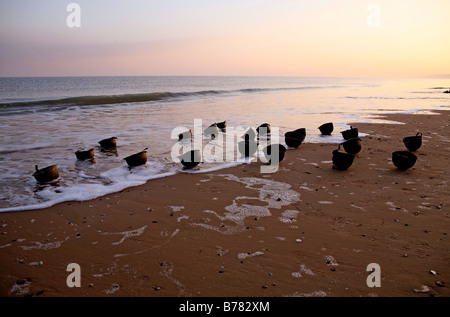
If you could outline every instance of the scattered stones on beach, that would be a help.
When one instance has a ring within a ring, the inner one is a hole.
[[[237,255],[238,259],[242,259],[241,260],[245,259],[249,257],[253,257],[262,255],[265,254],[261,251],[256,251],[254,252],[240,253]]]
[[[416,293],[426,293],[430,292],[431,289],[426,285],[423,285],[419,288],[415,288],[413,291]]]
[[[30,283],[31,281],[31,279],[29,278],[22,278],[24,279],[20,279],[16,281],[17,286],[18,285],[22,285],[26,283]]]
[[[338,265],[337,261],[335,260],[333,256],[329,255],[327,256],[325,256],[326,263],[327,265],[336,266]]]
[[[435,284],[440,287],[444,287],[444,285],[445,287],[444,282],[440,281],[436,281]]]
[[[229,250],[228,249],[224,249],[220,246],[216,246],[216,252],[218,256],[222,256],[226,254]]]

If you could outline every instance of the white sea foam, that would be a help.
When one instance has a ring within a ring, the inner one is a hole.
[[[62,202],[77,201],[85,201],[93,199],[109,194],[119,192],[127,188],[138,186],[144,184],[148,181],[154,179],[172,176],[178,174],[179,172],[196,174],[199,173],[207,173],[228,168],[242,164],[242,162],[233,162],[205,169],[182,170],[180,167],[174,168],[170,172],[158,173],[160,167],[149,167],[150,165],[136,167],[130,170],[127,166],[120,166],[101,173],[99,177],[88,176],[81,172],[79,174],[80,178],[95,179],[101,178],[105,181],[101,183],[71,184],[66,187],[62,186],[57,187],[47,186],[36,193],[43,201],[43,202],[22,206],[6,208],[1,208],[0,212],[7,212],[33,210],[46,208]],[[31,180],[30,183],[35,183]]]
[[[298,210],[285,210],[281,215],[281,217],[279,217],[279,220],[284,223],[289,223],[296,222],[297,214],[298,214]]]
[[[112,243],[113,245],[117,245],[122,243],[127,239],[131,237],[138,236],[142,235],[142,234],[147,227],[147,225],[144,226],[140,228],[128,231],[121,232],[115,233],[104,232],[103,235],[112,235],[116,234],[118,235],[122,235],[122,239],[118,241]]]
[[[169,207],[173,210],[171,211],[177,212],[182,211],[180,210],[184,209],[184,206],[166,206]]]
[[[58,248],[62,245],[62,243],[68,240],[69,238],[70,237],[66,237],[64,240],[46,243],[44,244],[40,242],[36,241],[30,242],[34,244],[35,245],[25,246],[19,246],[24,250],[30,250],[34,249],[43,250],[47,250],[51,249]]]
[[[287,297],[325,297],[327,296],[326,292],[322,291],[314,291],[310,293],[305,293],[295,292],[291,294],[285,295],[282,296]]]
[[[242,260],[243,259],[250,257],[259,256],[265,254],[261,251],[257,251],[252,253],[251,252],[243,253],[238,253],[237,257]]]
[[[335,266],[339,265],[338,264],[334,257],[330,255],[326,255],[328,256],[324,256],[327,265]]]
[[[239,196],[234,198],[231,205],[225,206],[225,212],[221,213],[211,210],[206,210],[203,212],[215,215],[219,219],[223,221],[230,221],[235,223],[235,227],[229,226],[221,227],[203,223],[197,223],[192,225],[200,226],[211,230],[215,230],[225,234],[232,234],[245,229],[245,218],[250,217],[264,217],[271,216],[271,208],[279,209],[284,206],[289,205],[300,200],[300,194],[293,190],[289,184],[285,183],[261,178],[247,177],[240,178],[231,174],[221,174],[214,177],[222,177],[227,180],[241,183],[245,185],[247,189],[248,196]],[[265,205],[256,205],[246,202],[254,200],[260,203],[265,203]],[[252,194],[256,192],[257,196],[252,196]]]
[[[300,270],[292,273],[292,275],[297,278],[298,278],[302,276],[302,273],[304,273],[308,275],[315,275],[314,273],[303,264],[300,265]]]
[[[201,169],[203,168],[197,168],[182,170],[181,172],[190,174],[207,173],[232,167],[240,165],[246,163],[240,162],[230,162],[228,163],[224,163],[217,166],[207,168]],[[200,180],[203,181],[205,180]]]
[[[97,198],[109,194],[121,191],[127,188],[144,184],[148,180],[175,175],[177,172],[169,172],[160,174],[146,175],[132,174],[126,173],[125,168],[120,167],[103,174],[104,177],[110,176],[113,181],[113,183],[107,185],[101,184],[77,184],[66,187],[48,187],[38,192],[38,195],[45,200],[44,202],[25,206],[6,208],[0,209],[0,212],[6,212],[32,210],[46,208],[62,202],[75,201],[85,201]],[[116,174],[113,172],[119,172]]]

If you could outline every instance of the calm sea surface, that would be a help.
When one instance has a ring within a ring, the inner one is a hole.
[[[62,77],[57,78],[0,78],[0,212],[40,208],[64,201],[89,199],[141,184],[151,179],[183,172],[181,164],[173,162],[171,152],[178,139],[171,138],[174,128],[183,127],[194,130],[194,123],[203,130],[212,123],[227,120],[227,130],[214,144],[216,151],[238,155],[237,150],[226,146],[226,139],[234,138],[248,128],[268,122],[276,132],[271,138],[284,143],[283,135],[287,131],[299,128],[307,128],[306,142],[343,142],[340,131],[348,129],[348,122],[375,122],[378,114],[398,112],[416,113],[437,109],[450,110],[450,95],[442,92],[450,88],[450,79],[410,79],[406,80],[287,77]],[[54,164],[58,164],[60,179],[55,185],[39,185],[32,176],[36,165],[42,168]],[[148,163],[130,170],[122,158],[140,151],[148,147]],[[98,141],[113,136],[118,137],[117,153],[101,152]],[[236,164],[230,161],[205,162],[192,172],[203,172]],[[74,152],[79,149],[95,149],[95,163],[88,161],[77,161]],[[326,122],[334,122],[334,133],[327,137],[321,136],[317,127]],[[206,138],[202,141],[203,147],[211,143],[211,139]]]

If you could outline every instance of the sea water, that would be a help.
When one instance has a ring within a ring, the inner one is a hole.
[[[238,134],[250,127],[255,128],[267,121],[278,134],[271,137],[284,145],[284,132],[306,127],[307,135],[304,143],[332,142],[337,143],[344,141],[340,132],[349,128],[348,122],[382,122],[378,115],[397,112],[420,113],[438,109],[450,110],[450,95],[442,92],[450,88],[450,79],[373,79],[349,78],[269,77],[170,77],[62,77],[40,78],[0,78],[0,211],[11,211],[41,208],[65,201],[83,201],[144,183],[154,178],[169,177],[181,172],[206,172],[239,164],[237,148],[226,148],[224,140],[238,140]],[[228,130],[215,140],[204,138],[201,145],[214,144],[216,150],[236,153],[233,160],[202,163],[193,171],[183,170],[181,163],[173,161],[172,149],[178,140],[171,137],[173,130],[178,127],[193,129],[195,120],[200,121],[202,130],[216,122],[226,121]],[[32,175],[37,164],[41,168],[57,163],[61,177],[55,184],[38,184]],[[126,156],[139,152],[148,147],[148,163],[142,166],[129,168],[124,160]],[[114,136],[118,137],[117,152],[105,152],[100,149],[98,141]],[[78,161],[75,156],[75,150],[94,148],[96,161]],[[317,127],[326,122],[334,122],[334,130],[331,136],[322,136]]]

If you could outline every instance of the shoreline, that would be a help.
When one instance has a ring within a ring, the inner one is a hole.
[[[204,173],[179,173],[170,177],[154,179],[144,184],[83,202],[64,202],[44,209],[0,213],[1,296],[125,296],[168,297],[243,296],[260,297],[323,296],[334,297],[449,296],[449,227],[447,179],[450,136],[448,132],[450,111],[438,111],[440,115],[420,114],[387,114],[380,117],[405,123],[352,123],[360,132],[370,134],[362,139],[363,148],[347,172],[331,169],[331,153],[338,145],[330,143],[307,143],[287,152],[276,174],[261,174],[259,170],[261,163],[247,164]],[[423,132],[423,146],[415,153],[419,159],[414,167],[406,171],[398,171],[389,159],[392,151],[405,149],[402,138]],[[369,288],[366,283],[369,263],[378,263],[381,268],[381,287]],[[81,287],[67,287],[66,280],[69,273],[66,269],[71,262],[81,266]]]
[[[104,187],[101,194],[92,194],[83,190],[87,197],[71,199],[72,195],[63,194],[59,191],[58,195],[62,195],[62,197],[21,206],[12,206],[0,208],[0,213],[17,212],[37,210],[46,209],[58,204],[73,202],[80,202],[92,200],[108,195],[117,193],[127,189],[140,186],[148,182],[159,178],[163,178],[177,175],[183,173],[190,173],[194,174],[199,173],[208,173],[217,170],[224,170],[237,165],[248,164],[248,162],[242,163],[235,161],[230,162],[223,162],[222,165],[210,167],[205,169],[182,170],[184,169],[163,172],[158,174],[147,176],[147,179],[135,180],[136,184],[134,185],[115,183],[114,186],[109,185]],[[311,142],[311,144],[335,144],[337,145],[345,141],[341,137],[335,126],[335,132],[330,136],[325,136],[317,134],[320,138],[329,138],[328,142]],[[416,110],[412,113],[408,112],[403,112],[399,114],[434,114],[440,110],[425,110]],[[375,121],[384,118],[384,114],[374,114],[368,117],[373,118]],[[286,146],[288,150],[296,150],[293,148],[288,148],[285,144],[283,135],[280,135],[280,143]],[[388,120],[382,123],[398,124],[402,124],[401,122],[397,122]],[[63,189],[63,193],[68,191],[72,188],[68,187]],[[260,159],[256,158],[256,162],[263,165]],[[360,137],[364,137],[368,135],[360,132]],[[99,190],[96,188],[91,188],[96,192]],[[387,113],[387,115],[398,114],[396,113]],[[303,142],[302,144],[309,144],[309,142]],[[347,124],[349,129],[351,124]],[[352,123],[354,125],[359,125],[356,123]],[[54,196],[55,192],[50,195]],[[179,163],[174,163],[172,164],[176,165]],[[118,166],[115,168],[119,168],[122,166]],[[339,135],[337,140],[336,135]],[[372,122],[373,124],[378,122]]]

